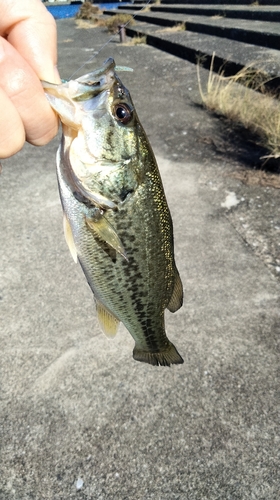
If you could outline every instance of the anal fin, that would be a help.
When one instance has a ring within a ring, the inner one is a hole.
[[[169,311],[174,313],[175,312],[182,306],[183,302],[183,288],[181,279],[179,275],[178,270],[176,273],[174,286],[173,291],[171,298],[167,307]]]
[[[109,338],[113,338],[116,334],[118,329],[119,321],[116,317],[111,314],[97,299],[96,302],[96,306],[97,314],[100,326],[104,334]]]

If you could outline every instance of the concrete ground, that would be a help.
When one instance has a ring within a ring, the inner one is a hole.
[[[195,65],[147,46],[121,46],[115,37],[104,47],[109,35],[100,29],[76,29],[74,20],[59,21],[59,69],[66,78],[95,52],[102,51],[79,74],[85,73],[112,54],[118,65],[132,66],[135,72],[120,75],[131,92],[141,119],[156,153],[174,222],[176,259],[184,285],[185,299],[183,308],[174,315],[166,314],[167,333],[185,359],[185,364],[169,368],[149,366],[132,360],[133,340],[123,327],[114,341],[108,341],[99,330],[90,290],[80,269],[72,261],[63,238],[61,210],[56,183],[55,155],[59,139],[40,149],[27,145],[19,154],[3,162],[0,189],[1,245],[0,278],[1,382],[0,433],[0,500],[50,499],[147,500],[277,500],[279,496],[279,398],[277,394],[279,362],[278,356],[280,271],[279,250],[280,219],[279,192],[270,174],[259,175],[252,167],[256,148],[247,149],[241,139],[229,133],[220,120],[200,108]]]

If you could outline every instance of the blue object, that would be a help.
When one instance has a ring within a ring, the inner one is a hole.
[[[80,8],[82,4],[68,4],[64,5],[49,5],[46,7],[48,11],[52,14],[55,19],[73,18],[76,15]],[[123,2],[106,3],[97,4],[93,4],[97,6],[102,10],[117,9],[120,4],[122,5],[126,5],[130,3],[130,2],[125,3]]]
[[[66,5],[56,5],[48,6],[46,7],[48,11],[52,14],[55,19],[59,19],[70,18],[75,17],[76,13],[80,10],[81,4],[68,4]]]

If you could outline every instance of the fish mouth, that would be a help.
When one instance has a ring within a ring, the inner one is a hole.
[[[114,59],[111,57],[104,61],[103,66],[87,74],[77,78],[76,81],[82,84],[86,84],[86,85],[99,87],[100,91],[110,87],[110,83],[115,80],[115,73],[122,71],[133,71],[133,69],[125,66],[116,66]]]
[[[86,74],[74,80],[82,84],[86,84],[87,86],[98,87],[101,91],[108,87],[111,79],[115,72],[116,65],[114,59],[110,57],[106,60],[104,62],[102,67],[98,68],[92,72]]]
[[[48,98],[51,96],[58,96],[58,88],[59,90],[59,96],[64,98],[64,99],[76,101],[76,102],[89,100],[103,92],[103,91],[110,90],[116,82],[120,82],[117,76],[116,71],[134,71],[130,68],[116,65],[114,59],[110,57],[104,62],[103,66],[87,74],[72,80],[63,80],[59,85],[44,81],[41,82]],[[51,106],[52,102],[49,98]]]
[[[104,63],[102,67],[95,70],[94,71],[76,79],[77,80],[73,80],[78,83],[78,88],[80,91],[79,95],[73,96],[72,98],[77,101],[84,100],[91,98],[112,87],[116,79],[115,70],[116,66],[115,62],[113,58],[108,58]]]
[[[72,86],[74,92],[71,96],[73,100],[78,101],[84,101],[96,96],[106,90],[110,90],[116,82],[120,83],[119,79],[117,76],[116,72],[125,71],[133,71],[133,69],[128,67],[122,66],[117,66],[113,58],[111,57],[104,61],[103,66],[93,71],[74,80],[67,82],[66,85]]]

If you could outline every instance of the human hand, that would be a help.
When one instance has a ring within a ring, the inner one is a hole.
[[[44,80],[55,83],[60,83],[59,76],[55,65],[57,61],[56,26],[54,19],[44,6],[41,0],[0,0],[0,132],[0,158],[7,158],[20,150],[26,140],[35,145],[43,145],[47,143],[56,135],[58,127],[58,120],[45,97],[40,80]]]

